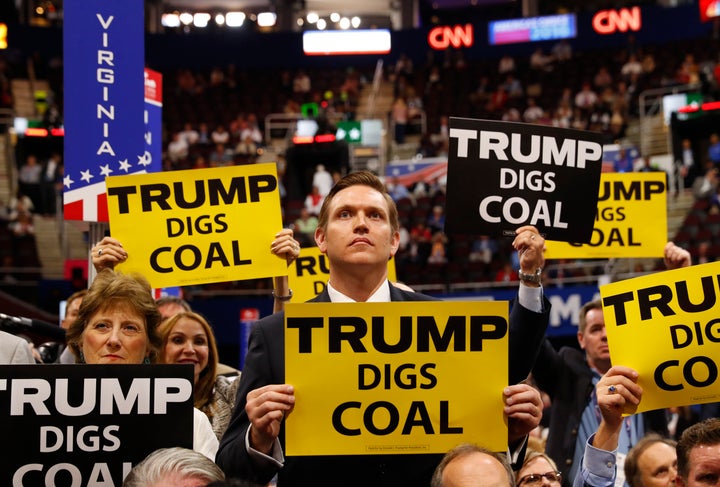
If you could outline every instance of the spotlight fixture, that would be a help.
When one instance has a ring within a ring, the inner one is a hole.
[[[179,27],[181,24],[179,16],[177,13],[167,13],[162,15],[161,19],[161,23],[164,27],[173,28]]]
[[[257,17],[257,22],[258,26],[263,27],[271,27],[275,25],[277,16],[274,12],[260,12]]]
[[[180,14],[179,19],[182,24],[186,25],[190,25],[193,21],[193,15],[187,12],[184,12]]]
[[[239,27],[243,25],[246,16],[243,12],[235,11],[227,12],[225,16],[225,22],[228,27]]]
[[[212,16],[208,13],[195,13],[193,17],[193,25],[198,28],[202,28],[207,27],[208,23]]]

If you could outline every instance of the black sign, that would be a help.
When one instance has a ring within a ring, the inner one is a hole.
[[[534,225],[546,239],[583,243],[590,242],[596,212],[602,160],[602,146],[604,134],[529,124],[454,118],[450,118],[445,232],[495,236],[514,236],[517,228],[523,225]]]
[[[132,467],[156,449],[175,446],[193,448],[193,368],[188,365],[4,365],[0,367],[0,433],[6,446],[0,461],[0,486],[89,486],[96,485],[119,486]]]

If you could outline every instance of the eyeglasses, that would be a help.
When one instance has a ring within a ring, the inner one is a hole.
[[[530,474],[523,477],[519,480],[518,485],[519,486],[523,485],[532,486],[540,485],[542,483],[542,479],[544,478],[551,482],[561,482],[562,477],[560,472],[556,471],[552,471],[542,474]]]

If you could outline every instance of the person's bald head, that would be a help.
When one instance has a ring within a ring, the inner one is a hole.
[[[493,452],[472,444],[462,444],[448,451],[436,469],[432,478],[431,487],[514,487],[514,476],[503,455]]]

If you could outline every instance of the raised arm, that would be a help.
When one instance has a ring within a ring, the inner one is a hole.
[[[668,270],[690,266],[692,261],[690,252],[683,248],[678,246],[672,242],[667,242],[664,248],[664,264]]]
[[[300,243],[293,238],[293,230],[289,229],[282,229],[276,236],[271,245],[271,252],[275,255],[286,260],[289,267],[299,256],[300,248]],[[273,312],[282,311],[286,302],[292,298],[292,294],[288,282],[288,276],[276,276],[274,279],[274,289],[273,291],[274,301]]]
[[[598,382],[595,389],[599,411],[601,415],[601,421],[596,433],[590,437],[586,446],[581,469],[574,480],[574,486],[610,487],[615,486],[617,451],[621,431],[624,422],[623,413],[626,405],[638,406],[642,397],[642,389],[637,383],[638,375],[636,371],[627,367],[619,366],[613,366]]]
[[[518,383],[526,379],[532,369],[539,352],[549,321],[550,303],[544,298],[540,281],[540,274],[545,261],[544,257],[545,243],[544,239],[534,226],[524,226],[517,229],[515,238],[512,245],[518,251],[520,258],[520,267],[523,275],[531,276],[520,282],[517,301],[512,307],[510,313],[509,356],[509,380],[510,384]]]
[[[128,254],[119,240],[106,236],[98,243],[92,247],[91,251],[92,263],[97,272],[107,268],[112,270],[118,264],[125,262],[128,258]]]
[[[545,263],[544,253],[545,249],[545,241],[536,228],[529,225],[520,227],[516,231],[516,236],[512,244],[514,249],[518,251],[520,264],[520,273],[521,283],[533,287],[541,287],[540,276]]]

